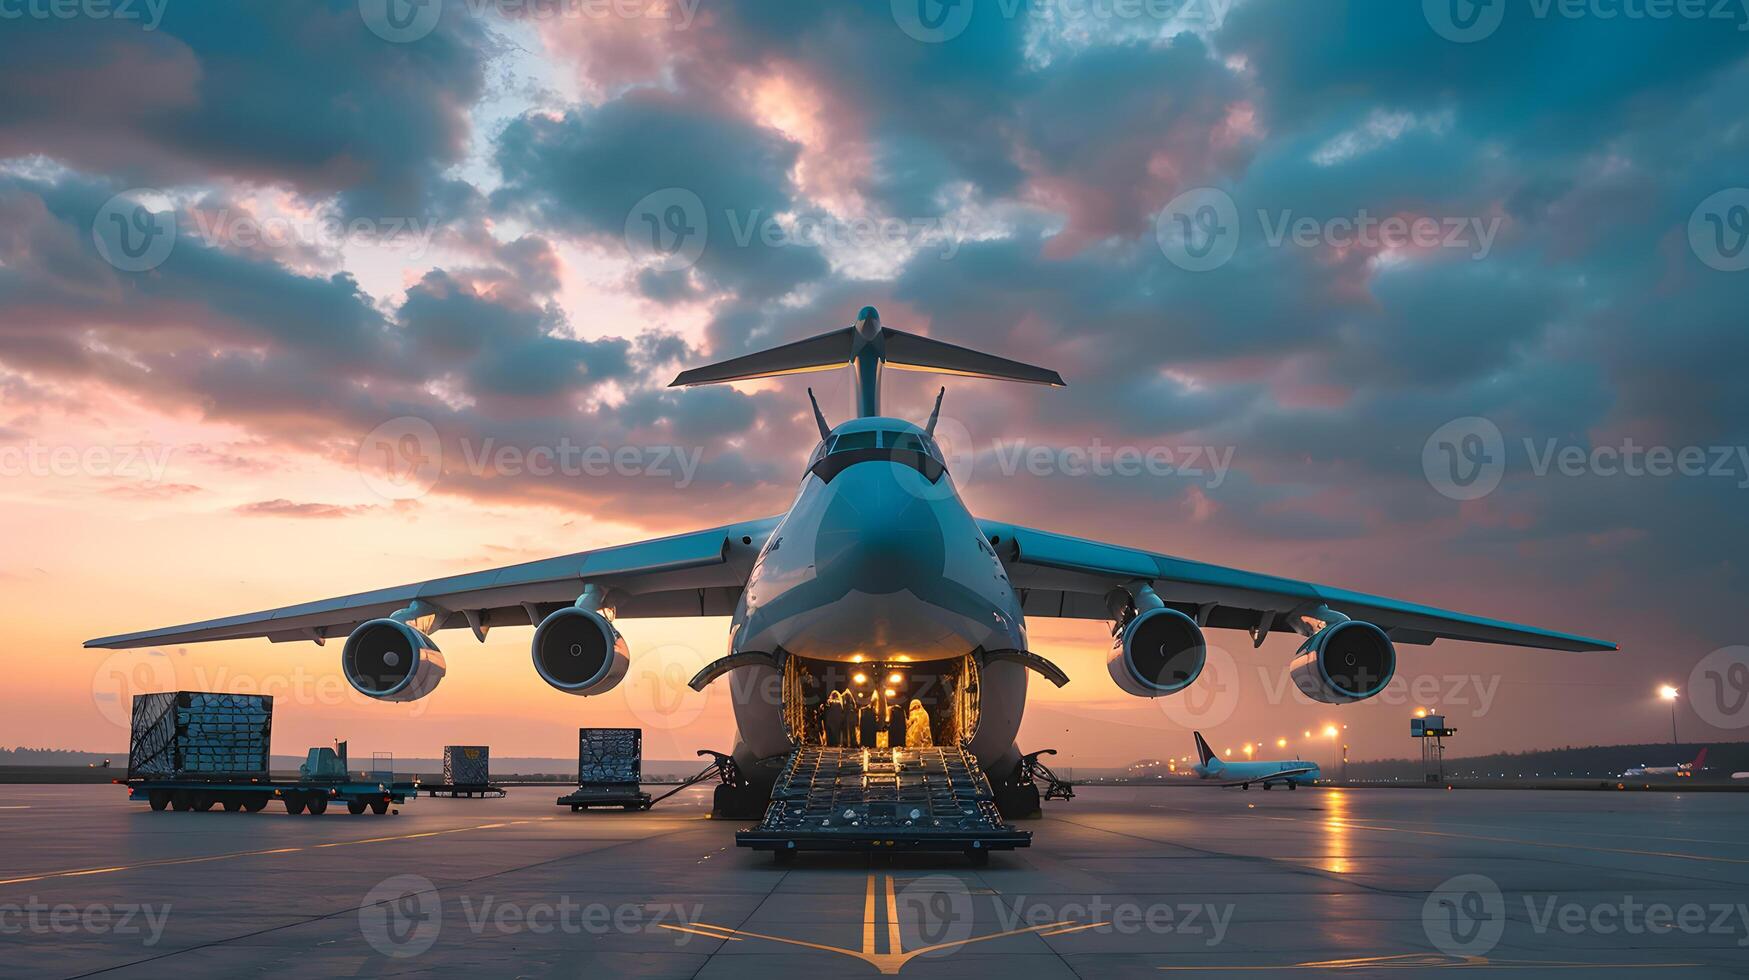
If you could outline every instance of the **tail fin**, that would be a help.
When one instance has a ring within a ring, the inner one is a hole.
[[[1218,758],[1212,750],[1200,732],[1193,732],[1193,736],[1196,744],[1201,764],[1206,765],[1212,760],[1218,761]]]
[[[1708,747],[1703,747],[1698,753],[1696,757],[1691,764],[1691,770],[1698,772],[1703,768],[1705,759],[1708,751]]]
[[[669,387],[707,384],[849,367],[856,378],[856,411],[859,418],[879,415],[879,376],[883,363],[901,369],[1059,386],[1065,384],[1058,372],[881,326],[878,310],[864,306],[852,326],[788,344],[682,372]]]

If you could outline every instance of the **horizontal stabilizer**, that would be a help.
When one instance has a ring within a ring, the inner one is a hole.
[[[684,371],[675,378],[670,387],[691,386],[824,370],[849,366],[852,354],[855,329],[847,327],[759,352]]]
[[[1066,385],[1059,372],[917,335],[900,332],[885,328],[885,363],[897,368],[982,378],[1007,380],[1060,387]]]

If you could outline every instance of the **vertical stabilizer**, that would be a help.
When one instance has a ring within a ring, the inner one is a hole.
[[[1212,761],[1219,761],[1200,732],[1193,732],[1193,735],[1201,764],[1206,766]]]

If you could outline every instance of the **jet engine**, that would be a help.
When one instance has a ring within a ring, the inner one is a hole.
[[[1394,674],[1396,658],[1394,645],[1382,629],[1370,623],[1344,619],[1326,624],[1302,643],[1290,665],[1290,674],[1299,690],[1313,700],[1328,704],[1342,704],[1370,698],[1382,692]]]
[[[1171,608],[1160,605],[1140,611],[1123,624],[1108,659],[1108,670],[1119,688],[1132,695],[1151,698],[1176,693],[1194,681],[1203,669],[1206,659],[1206,641],[1195,619]]]
[[[366,621],[351,632],[342,650],[342,672],[353,688],[372,698],[389,701],[413,701],[432,692],[446,673],[446,664],[434,641],[422,631],[398,620],[386,618]]]
[[[627,646],[623,638],[601,612],[572,605],[548,615],[537,627],[532,643],[533,664],[542,679],[558,690],[584,696],[606,693],[616,687],[630,667]]]

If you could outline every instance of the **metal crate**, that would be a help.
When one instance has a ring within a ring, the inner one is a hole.
[[[443,748],[443,783],[454,786],[482,786],[489,783],[489,746],[448,745]]]
[[[579,736],[579,759],[578,782],[580,786],[608,784],[638,784],[641,780],[641,728],[581,728]]]

